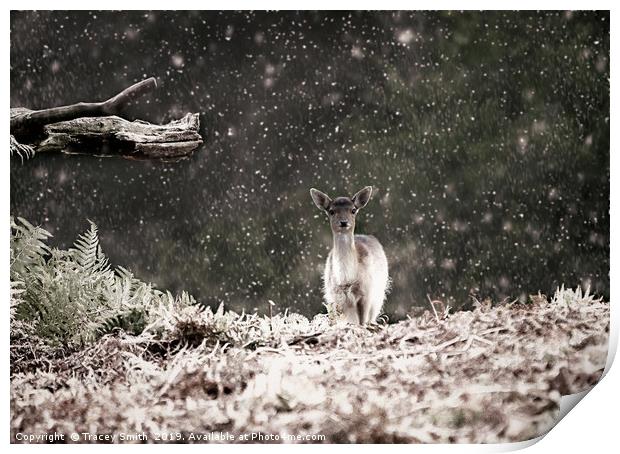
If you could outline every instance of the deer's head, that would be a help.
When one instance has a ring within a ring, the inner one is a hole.
[[[327,214],[333,234],[340,234],[351,233],[354,231],[356,215],[361,208],[365,207],[370,199],[372,192],[372,186],[367,186],[358,192],[352,197],[338,197],[333,200],[326,194],[313,188],[309,191],[316,206]]]

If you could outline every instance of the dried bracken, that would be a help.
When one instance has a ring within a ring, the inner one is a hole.
[[[526,440],[548,431],[556,421],[561,395],[582,391],[598,382],[606,363],[609,326],[609,304],[577,291],[560,289],[550,302],[543,295],[532,298],[532,303],[495,306],[480,303],[472,311],[455,313],[438,320],[432,312],[394,324],[367,328],[331,322],[325,314],[309,320],[299,314],[280,314],[270,317],[204,309],[171,301],[140,335],[107,334],[87,347],[74,351],[47,351],[35,361],[36,348],[14,365],[11,380],[11,429],[13,437],[18,433],[93,433],[117,435],[112,441],[123,442],[118,434],[145,433],[147,442],[172,440],[190,442],[221,441],[243,442],[242,434],[256,434],[246,441],[341,442],[447,442],[488,443]]]

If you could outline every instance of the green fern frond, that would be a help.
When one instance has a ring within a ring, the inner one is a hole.
[[[20,217],[14,218],[12,215],[10,219],[11,229],[10,252],[10,269],[12,278],[17,279],[26,272],[28,267],[42,266],[45,261],[45,257],[49,255],[50,249],[45,243],[52,235],[43,228],[34,226],[24,219]]]
[[[98,229],[95,223],[89,220],[90,227],[87,231],[79,236],[71,250],[75,255],[75,261],[83,270],[93,272],[107,272],[110,268],[109,262],[102,251],[98,235]]]
[[[97,338],[107,334],[113,333],[117,331],[122,331],[134,335],[140,334],[146,326],[146,320],[145,311],[137,308],[133,308],[128,311],[123,313],[113,315],[97,325],[94,331]]]
[[[161,329],[172,329],[177,322],[179,312],[187,308],[191,313],[191,307],[196,305],[196,301],[185,292],[176,298],[168,292],[164,293],[155,289],[151,284],[140,281],[127,269],[119,267],[112,271],[108,261],[101,249],[97,226],[91,222],[86,232],[80,235],[71,249],[67,250],[52,248],[45,244],[50,234],[20,218],[11,220],[11,335],[14,339],[34,336],[51,346],[78,346],[95,341],[104,335],[121,330],[133,334],[139,334],[147,330],[147,325],[157,326]],[[221,307],[216,324],[219,329],[227,324],[227,318]]]
[[[26,159],[32,158],[35,154],[35,151],[33,147],[19,143],[15,137],[11,133],[10,138],[10,153],[11,157],[18,156],[22,162]]]
[[[134,274],[129,270],[121,266],[119,266],[115,269],[117,274],[121,279],[126,280],[133,282],[140,282],[139,280],[135,278]]]
[[[23,301],[21,295],[25,292],[24,283],[23,281],[10,281],[10,321],[13,322],[15,318],[17,308]]]

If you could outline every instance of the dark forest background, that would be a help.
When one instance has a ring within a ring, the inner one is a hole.
[[[55,12],[12,12],[11,17],[11,107],[42,108],[88,100],[102,100],[144,77],[156,76],[160,89],[129,107],[129,116],[162,123],[190,112],[200,112],[205,144],[193,157],[175,163],[41,154],[23,163],[17,158],[11,161],[11,212],[53,232],[52,243],[67,248],[92,219],[99,226],[103,247],[113,263],[131,269],[137,276],[173,291],[187,290],[202,302],[251,311],[272,299],[280,310],[288,307],[310,315],[322,310],[320,273],[331,243],[329,227],[308,196],[310,186],[334,195],[350,195],[368,183],[378,191],[358,221],[358,231],[376,235],[386,248],[394,285],[385,310],[395,319],[426,302],[427,294],[459,306],[471,303],[471,297],[522,298],[538,291],[549,294],[559,285],[589,287],[609,299],[609,14],[605,12],[288,12],[284,13],[212,12]]]

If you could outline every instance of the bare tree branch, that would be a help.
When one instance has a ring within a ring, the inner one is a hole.
[[[89,103],[85,102],[64,106],[40,110],[32,110],[20,108],[11,110],[10,130],[12,134],[27,134],[36,130],[47,124],[70,120],[82,117],[89,117],[118,115],[123,106],[130,101],[151,91],[157,87],[155,78],[151,77],[127,88],[118,94],[106,101]]]

